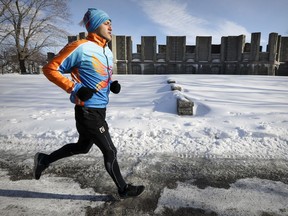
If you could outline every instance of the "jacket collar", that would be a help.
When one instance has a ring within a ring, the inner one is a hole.
[[[87,40],[92,41],[98,44],[99,46],[104,47],[106,46],[107,40],[101,37],[95,33],[89,32],[86,38]]]

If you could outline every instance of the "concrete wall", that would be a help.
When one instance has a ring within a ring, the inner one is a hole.
[[[251,40],[248,44],[245,40],[246,35],[232,36],[226,36],[221,38],[221,44],[212,44],[212,37],[196,36],[196,45],[186,45],[186,36],[167,36],[165,45],[158,45],[158,53],[156,53],[156,48],[157,44],[155,36],[145,37],[141,37],[141,44],[137,45],[137,53],[132,53],[132,45],[129,51],[133,57],[128,59],[126,63],[115,58],[115,67],[114,72],[121,74],[211,74],[232,74],[255,75],[288,75],[287,65],[288,59],[288,37],[282,37],[276,33],[270,33],[266,52],[262,52],[262,48],[260,45],[261,33],[251,33]],[[123,49],[123,45],[117,46],[117,40],[118,36],[114,36],[111,42],[114,46],[113,53],[117,53],[119,49]],[[125,64],[129,65],[130,70],[125,70]],[[130,36],[128,41],[132,44]]]

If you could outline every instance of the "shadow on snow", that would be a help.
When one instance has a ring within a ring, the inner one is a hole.
[[[96,201],[103,202],[116,201],[116,199],[111,195],[81,195],[63,194],[45,193],[41,192],[37,192],[21,190],[10,190],[0,189],[0,196],[7,197],[29,198],[33,198],[50,199],[60,199],[65,200],[63,199],[71,200]]]

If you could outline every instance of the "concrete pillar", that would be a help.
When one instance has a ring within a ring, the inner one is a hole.
[[[117,60],[127,60],[126,45],[126,37],[124,36],[117,36],[116,39],[116,52]]]
[[[186,36],[167,36],[166,41],[167,39],[166,55],[166,59],[167,61],[180,62],[185,60],[186,46]]]
[[[127,72],[128,74],[132,73],[131,63],[132,61],[132,53],[133,45],[131,36],[127,36],[126,38],[126,42],[127,56]]]
[[[268,53],[269,51],[269,62],[275,62],[276,60],[277,51],[278,41],[278,33],[270,33],[269,36]]]
[[[202,37],[198,36],[196,38],[196,49],[195,58],[196,62],[210,62],[211,60],[211,49],[212,37],[210,36],[206,37]]]
[[[250,56],[250,61],[259,61],[260,46],[261,34],[260,32],[256,33],[252,33],[251,35],[251,39]]]
[[[244,35],[239,35],[238,38],[238,49],[237,51],[238,61],[242,61],[242,56],[244,51],[246,36]]]
[[[280,57],[279,61],[282,62],[288,62],[288,37],[281,37],[281,42],[280,53]]]
[[[276,61],[279,62],[280,61],[281,53],[281,49],[282,39],[281,35],[278,35],[277,52],[276,50]]]
[[[78,39],[77,36],[68,36],[68,43],[70,43],[77,40]]]
[[[221,49],[220,58],[222,65],[222,69],[221,73],[228,74],[239,74],[241,70],[240,69],[240,65],[239,63],[243,61],[243,55],[245,44],[245,35],[240,35],[238,36],[234,36],[222,37],[221,40]]]
[[[288,76],[288,37],[281,37],[280,53],[279,60],[280,64],[276,75],[287,76]]]
[[[86,32],[80,32],[79,35],[79,39],[85,39],[86,37]]]
[[[114,62],[113,67],[113,73],[118,74],[116,73],[126,74],[127,72],[127,53],[126,40],[126,36],[117,36],[113,35],[112,37],[112,41],[110,42],[109,46],[112,50]]]
[[[220,59],[221,63],[224,63],[226,61],[227,57],[226,58],[227,54],[227,45],[228,37],[222,37],[221,40],[221,46],[220,55]]]
[[[226,57],[226,61],[241,61],[242,59],[242,54],[244,50],[245,42],[245,35],[241,35],[239,36],[228,36],[227,42],[226,53],[227,51]]]
[[[55,53],[49,52],[47,54],[47,61],[49,61],[53,59],[55,55]]]
[[[142,36],[141,39],[141,59],[143,62],[146,61],[151,61],[155,62],[156,60],[156,49],[157,47],[156,36]]]

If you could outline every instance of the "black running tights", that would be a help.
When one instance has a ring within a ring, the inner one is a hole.
[[[97,108],[87,108],[79,106],[75,106],[75,114],[76,124],[77,130],[79,134],[79,138],[77,143],[70,143],[65,145],[59,149],[53,152],[44,159],[45,162],[49,164],[63,158],[78,154],[84,154],[88,153],[93,144],[97,145],[103,154],[105,167],[107,171],[120,191],[123,190],[126,184],[121,174],[117,160],[117,151],[112,141],[108,130],[108,126],[105,120],[106,112],[105,108],[101,109]]]

